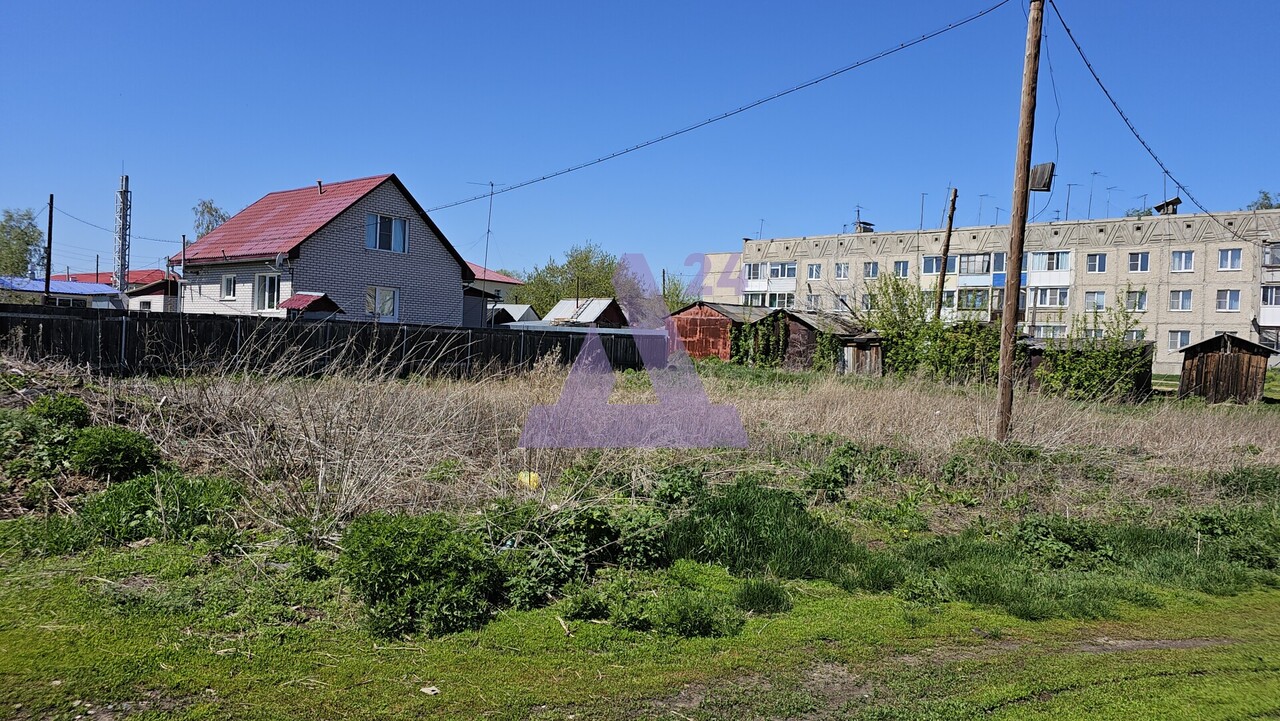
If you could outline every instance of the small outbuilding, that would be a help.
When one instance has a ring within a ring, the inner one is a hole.
[[[1263,396],[1268,360],[1274,351],[1258,343],[1230,334],[1221,334],[1182,348],[1183,364],[1178,397],[1201,396],[1211,403],[1231,401],[1247,403],[1261,400]]]
[[[763,318],[771,313],[774,309],[752,306],[697,301],[672,313],[668,321],[669,353],[674,347],[677,337],[690,357],[699,359],[713,357],[728,362],[731,358],[733,331]]]
[[[549,325],[558,326],[608,328],[628,328],[628,319],[616,300],[612,298],[576,298],[561,300],[546,313],[541,322]]]

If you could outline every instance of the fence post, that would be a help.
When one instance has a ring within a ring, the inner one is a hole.
[[[121,333],[120,348],[119,367],[122,371],[126,367],[127,361],[126,357],[127,341],[127,316],[121,316]]]

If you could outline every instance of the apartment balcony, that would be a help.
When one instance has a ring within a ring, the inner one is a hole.
[[[1258,316],[1258,325],[1265,327],[1280,327],[1280,306],[1263,306],[1260,310]]]

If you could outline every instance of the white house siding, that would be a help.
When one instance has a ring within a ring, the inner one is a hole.
[[[281,277],[279,301],[283,301],[293,294],[293,272],[287,260],[284,268],[277,272],[273,267],[274,260],[244,263],[199,265],[187,268],[182,282],[183,310],[187,313],[199,313],[241,315],[258,315],[266,317],[285,317],[285,310],[254,311],[254,285],[257,274],[279,272]],[[235,275],[236,294],[233,299],[222,298],[222,278],[226,275]]]
[[[370,286],[397,288],[399,292],[399,322],[459,326],[463,320],[463,287],[461,266],[392,182],[388,181],[338,216],[323,230],[301,245],[299,257],[291,262],[292,287],[298,291],[327,293],[344,311],[343,320],[373,320],[366,310],[366,289]],[[408,249],[406,253],[366,249],[364,223],[368,212],[408,219]]]
[[[176,297],[158,294],[156,295],[134,296],[128,297],[128,310],[133,311],[137,311],[148,310],[152,312],[175,312],[178,310]],[[143,303],[150,302],[150,307],[144,309]]]

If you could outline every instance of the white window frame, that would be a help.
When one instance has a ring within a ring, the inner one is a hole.
[[[409,245],[409,228],[407,219],[373,213],[369,213],[366,217],[366,230],[365,249],[404,254],[408,253]],[[384,227],[387,232],[387,247],[383,247]],[[400,236],[398,249],[396,235],[398,229]]]
[[[958,262],[958,275],[989,275],[991,271],[991,261],[990,254],[986,253],[976,253],[972,254],[960,254]]]
[[[1169,293],[1169,308],[1170,312],[1189,312],[1193,310],[1193,303],[1194,295],[1192,289],[1171,289]],[[1179,299],[1175,305],[1175,295]]]
[[[909,261],[905,260],[900,260],[898,261],[894,261],[894,276],[900,278],[905,278],[909,277]]]
[[[1004,273],[1006,268],[1007,252],[996,252],[992,254],[992,263],[991,265],[993,273]]]
[[[1266,285],[1261,287],[1261,295],[1260,302],[1262,307],[1280,307],[1280,285]]]
[[[1069,287],[1040,287],[1036,289],[1036,308],[1064,308],[1069,305],[1070,295],[1070,291]]]
[[[1168,351],[1177,351],[1190,344],[1190,330],[1168,330]]]
[[[1150,272],[1150,252],[1142,251],[1144,252],[1129,252],[1128,265],[1130,273],[1143,273]]]
[[[822,276],[822,263],[811,263],[807,265],[807,279],[812,280],[821,280]]]
[[[1145,329],[1139,328],[1135,329],[1130,329],[1125,332],[1124,338],[1126,341],[1137,342],[1145,340]]]
[[[1086,311],[1104,311],[1106,308],[1106,291],[1086,291],[1084,294],[1084,305]]]
[[[1086,255],[1086,273],[1095,274],[1105,273],[1107,270],[1107,253],[1091,253]]]
[[[835,302],[833,309],[837,311],[843,311],[847,312],[851,310],[848,300],[848,294],[837,294],[835,297]]]
[[[1216,312],[1240,312],[1241,302],[1241,291],[1237,289],[1219,289],[1216,293]]]
[[[1030,254],[1031,258],[1029,262],[1028,271],[1065,271],[1070,270],[1070,251],[1037,251]]]
[[[221,275],[221,298],[224,300],[234,300],[236,297],[236,275],[233,274]]]
[[[749,263],[744,265],[744,280],[757,280],[761,279],[761,264],[757,263]]]
[[[923,257],[922,268],[922,275],[939,275],[942,263],[942,256],[938,255],[929,255]]]
[[[1194,260],[1195,252],[1192,250],[1178,250],[1171,251],[1170,260],[1170,273],[1188,273],[1194,271]]]
[[[366,286],[366,313],[376,318],[380,321],[398,321],[401,298],[400,297],[400,288],[384,286]],[[378,312],[384,306],[389,295],[393,311],[389,314]],[[370,303],[370,294],[372,294],[372,303]]]
[[[1066,326],[1061,324],[1046,324],[1042,325],[1035,325],[1033,335],[1037,339],[1052,339],[1065,337],[1066,333]],[[1052,332],[1048,332],[1051,328]]]
[[[796,262],[773,262],[769,264],[769,278],[774,279],[796,278]]]
[[[281,273],[260,273],[254,275],[253,304],[255,311],[271,311],[278,310],[280,301],[281,289]],[[274,298],[270,297],[270,285],[274,285]],[[265,288],[263,283],[268,284]]]
[[[1126,291],[1125,306],[1128,312],[1147,312],[1147,304],[1148,294],[1146,290],[1140,290],[1136,291]]]
[[[835,266],[835,280],[845,280],[849,279],[849,262],[838,262],[834,264]]]
[[[765,292],[750,292],[744,294],[743,299],[744,305],[754,307],[765,307]]]
[[[152,301],[147,300],[145,301],[139,301],[139,311],[150,312],[152,309]]]
[[[1242,248],[1237,247],[1233,248],[1225,248],[1219,250],[1219,263],[1218,270],[1223,272],[1238,271],[1242,270],[1243,251]]]
[[[767,307],[774,308],[794,308],[795,304],[795,293],[767,293]]]
[[[863,277],[866,279],[874,279],[878,278],[878,273],[879,265],[878,261],[867,261],[863,263],[864,269]]]

